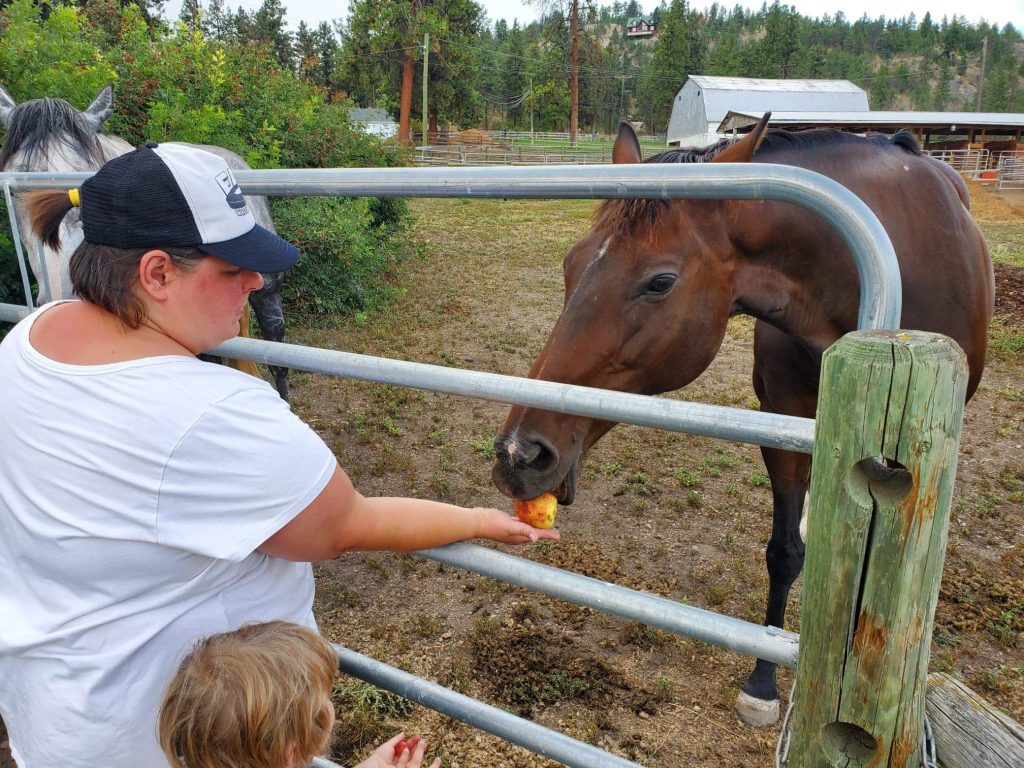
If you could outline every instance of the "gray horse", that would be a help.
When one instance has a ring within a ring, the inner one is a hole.
[[[0,171],[82,172],[95,170],[109,160],[134,149],[129,143],[118,137],[100,133],[103,123],[113,112],[113,86],[104,88],[85,112],[80,112],[63,99],[43,98],[17,104],[0,85],[0,120],[6,128],[6,137],[0,155]],[[65,218],[60,231],[61,249],[55,252],[31,233],[24,202],[17,193],[13,198],[20,237],[25,246],[28,260],[39,285],[38,304],[71,296],[68,263],[71,255],[84,238],[77,210],[72,210]],[[282,273],[264,274],[264,288],[250,295],[250,302],[263,339],[282,341],[285,329],[281,299]],[[266,197],[247,196],[246,200],[258,223],[271,231],[275,231]],[[224,158],[233,170],[250,168],[240,156],[221,147],[200,145],[204,149]],[[288,399],[287,369],[271,366],[276,388],[282,398]]]

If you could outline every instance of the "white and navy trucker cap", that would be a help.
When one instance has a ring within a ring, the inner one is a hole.
[[[242,268],[267,273],[283,271],[296,263],[300,254],[294,246],[271,231],[257,224],[225,159],[190,145],[151,143],[108,162],[83,184],[80,191],[81,216],[85,240],[95,244],[126,248],[194,247]]]

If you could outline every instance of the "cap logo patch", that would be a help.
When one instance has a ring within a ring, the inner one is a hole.
[[[230,169],[226,169],[215,177],[218,184],[221,188],[225,195],[226,202],[234,211],[238,216],[246,216],[249,212],[245,199],[241,193],[238,185],[231,173]]]

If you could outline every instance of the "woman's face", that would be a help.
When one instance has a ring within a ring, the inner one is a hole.
[[[250,293],[262,287],[263,279],[259,272],[242,269],[212,255],[199,260],[194,269],[179,272],[174,309],[183,338],[178,340],[195,353],[214,347],[239,334],[239,322],[244,312]]]

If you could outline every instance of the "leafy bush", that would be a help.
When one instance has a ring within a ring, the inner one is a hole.
[[[370,310],[381,307],[398,294],[398,289],[390,279],[392,269],[411,252],[404,226],[374,227],[370,199],[314,197],[271,200],[275,223],[280,234],[296,244],[302,254],[299,263],[288,272],[284,282],[283,299],[289,316],[315,323],[329,321],[331,316]]]
[[[409,153],[355,129],[348,118],[346,101],[330,101],[325,90],[282,68],[270,47],[207,37],[178,23],[171,30],[160,21],[145,20],[137,5],[110,0],[84,0],[78,10],[73,5],[55,5],[47,16],[33,0],[14,0],[0,11],[0,80],[17,101],[46,96],[61,97],[83,110],[107,84],[116,83],[114,110],[104,129],[136,145],[151,140],[211,144],[231,149],[256,168],[397,166],[409,164]],[[305,256],[286,282],[286,299],[292,312],[314,321],[323,316],[377,308],[396,292],[387,279],[393,266],[409,250],[408,207],[402,200],[358,200],[306,199],[274,202],[278,228],[301,248]],[[20,301],[21,285],[6,217],[0,223],[0,301]]]
[[[80,109],[85,109],[105,85],[114,81],[118,76],[102,55],[89,25],[84,24],[78,12],[71,5],[54,5],[45,19],[41,19],[39,6],[31,0],[14,0],[0,15],[0,82],[16,102],[47,96],[64,98]]]

